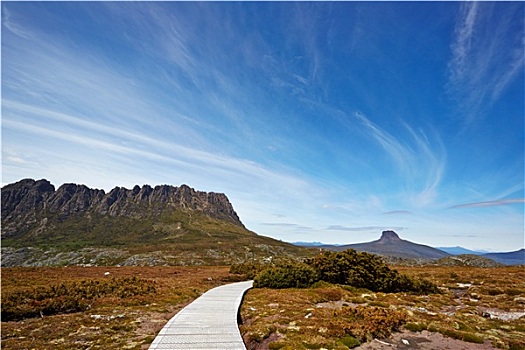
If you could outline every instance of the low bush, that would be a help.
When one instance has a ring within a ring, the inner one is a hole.
[[[340,343],[351,349],[356,347],[360,345],[360,342],[355,338],[351,336],[346,336],[340,339],[339,340]]]
[[[266,264],[262,264],[257,262],[245,262],[231,265],[229,272],[232,274],[245,275],[247,279],[254,279],[259,273],[265,269],[267,269],[270,265]]]
[[[437,286],[427,280],[409,277],[389,268],[379,256],[364,252],[360,252],[351,249],[341,252],[325,252],[313,258],[307,259],[303,262],[291,260],[276,261],[264,264],[258,263],[248,263],[232,265],[229,273],[244,274],[249,279],[254,279],[254,287],[283,288],[304,288],[312,286],[316,282],[321,281],[379,292],[411,292],[419,294],[439,293]]]
[[[327,302],[334,301],[338,301],[342,299],[343,295],[342,290],[339,288],[317,288],[316,287],[315,292],[317,298],[315,299],[317,303]]]
[[[448,329],[444,329],[439,332],[444,335],[449,337],[467,342],[482,344],[484,341],[484,339],[472,333],[465,332],[454,330]]]
[[[387,337],[394,331],[399,331],[400,327],[406,322],[406,314],[402,312],[394,310],[381,308],[359,306],[355,308],[349,307],[345,307],[339,310],[333,310],[330,315],[325,315],[329,325],[328,329],[333,335],[342,337],[349,336],[356,338],[359,342],[365,342],[377,338]]]
[[[78,312],[87,310],[92,302],[97,299],[106,296],[120,298],[122,299],[140,295],[144,295],[155,292],[155,288],[152,282],[147,280],[134,277],[128,278],[114,278],[106,280],[84,280],[77,282],[73,282],[63,283],[46,287],[39,287],[8,293],[2,293],[2,304],[1,317],[3,321],[21,320],[27,318],[66,313]]]
[[[271,267],[264,270],[257,275],[254,280],[254,287],[259,288],[264,288],[264,287],[277,289],[288,288],[307,288],[319,280],[316,271],[308,265],[300,263],[290,263],[279,266]]]
[[[271,350],[278,350],[284,347],[286,345],[280,342],[270,342],[272,343],[268,344],[268,349]]]
[[[427,325],[423,323],[416,323],[410,322],[406,324],[405,323],[404,328],[410,331],[416,332],[420,332],[424,330],[427,330]]]
[[[427,280],[411,278],[396,271],[389,268],[379,256],[364,252],[360,252],[351,249],[341,252],[325,252],[305,262],[317,270],[321,280],[336,284],[348,285],[358,288],[365,288],[373,291],[382,292],[411,292],[423,294],[434,293],[438,293],[438,289],[436,285]]]

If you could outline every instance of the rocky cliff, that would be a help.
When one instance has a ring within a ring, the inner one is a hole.
[[[178,187],[164,185],[153,187],[147,185],[130,189],[117,187],[108,192],[74,184],[64,184],[57,189],[48,181],[27,179],[2,187],[2,233],[1,266],[123,265],[225,265],[250,259],[261,259],[271,256],[304,257],[305,250],[287,243],[259,235],[245,228],[225,194],[197,191],[185,185]]]
[[[39,180],[25,179],[16,183],[7,185],[1,189],[2,238],[14,237],[35,228],[44,230],[50,216],[61,222],[74,217],[84,217],[89,218],[94,215],[134,218],[157,216],[170,209],[178,209],[201,212],[212,218],[223,220],[244,227],[239,218],[225,194],[219,193],[197,191],[186,185],[178,187],[164,185],[153,187],[146,185],[141,187],[136,186],[132,189],[116,187],[106,194],[104,190],[92,189],[84,185],[72,184],[64,184],[57,189],[47,180]]]

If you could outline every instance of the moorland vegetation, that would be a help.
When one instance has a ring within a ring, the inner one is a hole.
[[[400,292],[390,293],[321,281],[315,283],[308,288],[254,288],[248,292],[241,308],[242,323],[240,328],[249,349],[330,349],[345,350],[375,339],[385,339],[394,332],[403,331],[403,337],[425,338],[425,332],[443,337],[457,342],[458,348],[473,348],[473,344],[483,344],[499,349],[516,350],[525,348],[525,272],[522,267],[477,268],[469,267],[422,266],[418,267],[397,267],[400,273],[412,280],[425,280],[439,288],[439,293]],[[440,348],[440,343],[433,343],[435,349]]]
[[[342,284],[335,284],[319,280],[307,288],[255,288],[247,292],[240,310],[242,335],[249,349],[347,349],[375,338],[382,339],[395,331],[428,332],[465,342],[462,348],[468,348],[470,343],[488,343],[497,348],[516,350],[525,348],[525,272],[523,267],[502,267],[490,268],[429,266],[415,267],[396,266],[398,273],[414,280],[426,280],[439,287],[440,293],[397,292],[388,293]],[[76,267],[46,267],[2,268],[2,307],[9,304],[9,299],[16,295],[34,298],[23,307],[36,306],[32,312],[9,321],[2,316],[1,349],[42,349],[51,348],[59,350],[86,348],[123,349],[146,349],[161,328],[176,312],[210,288],[246,278],[244,275],[231,274],[228,267]],[[60,304],[66,289],[85,297],[88,308],[75,312],[67,307],[53,314],[42,311],[40,302]],[[47,292],[49,298],[38,301]],[[264,266],[272,266],[272,262],[267,262]]]
[[[372,291],[389,293],[404,292],[411,292],[421,294],[436,293],[440,292],[436,285],[427,280],[419,278],[412,278],[388,267],[380,256],[365,252],[358,252],[352,249],[339,252],[326,251],[312,258],[307,258],[302,261],[286,259],[274,259],[264,262],[248,262],[232,265],[230,273],[245,274],[247,278],[254,279],[254,286],[260,288],[266,287],[279,289],[286,288],[307,288],[320,281],[335,284],[367,289]]]

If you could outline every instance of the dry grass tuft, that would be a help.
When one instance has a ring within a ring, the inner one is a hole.
[[[95,348],[102,349],[147,349],[158,332],[171,317],[191,301],[209,289],[238,278],[228,273],[228,267],[75,267],[47,268],[2,268],[2,313],[12,295],[28,295],[36,291],[54,292],[56,296],[63,287],[79,293],[86,293],[92,286],[92,297],[84,299],[90,301],[91,308],[66,314],[44,315],[17,321],[7,321],[3,317],[1,349],[51,349],[62,350]],[[107,287],[113,287],[115,291],[108,291]]]
[[[347,349],[375,337],[380,338],[404,328],[415,331],[425,330],[472,342],[488,341],[502,349],[525,349],[525,317],[511,319],[525,310],[525,272],[522,267],[484,268],[458,267],[397,267],[398,271],[412,277],[422,277],[430,280],[441,288],[441,294],[421,295],[406,293],[383,293],[320,282],[308,289],[252,289],[246,295],[240,311],[243,323],[240,327],[249,349],[261,348],[290,350],[301,349]],[[2,268],[2,307],[8,304],[8,296],[33,290],[52,290],[52,286],[63,285],[72,289],[87,282],[104,286],[132,281],[155,287],[153,291],[123,296],[104,292],[91,299],[91,308],[84,311],[30,318],[19,321],[2,322],[1,349],[55,349],[59,350],[82,349],[147,349],[158,332],[173,315],[206,290],[222,284],[238,280],[238,276],[230,274],[226,267],[63,267],[59,268]]]
[[[428,279],[441,288],[441,294],[419,295],[408,293],[382,293],[319,282],[311,289],[288,289],[282,290],[252,289],[247,294],[240,312],[244,323],[241,328],[246,343],[249,349],[277,348],[282,349],[347,349],[355,346],[356,342],[364,342],[374,338],[386,338],[392,332],[405,329],[417,332],[423,331],[438,332],[448,337],[464,341],[467,349],[470,343],[492,342],[493,346],[504,349],[525,349],[525,317],[510,319],[496,318],[517,315],[525,311],[525,272],[522,267],[480,268],[464,267],[395,267],[398,271],[411,277]],[[275,334],[279,335],[278,340],[267,343]]]

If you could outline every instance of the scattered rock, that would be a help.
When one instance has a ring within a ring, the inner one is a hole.
[[[498,309],[492,308],[478,308],[478,311],[481,316],[486,318],[503,320],[504,321],[513,321],[525,316],[525,312],[523,311],[506,311]]]

